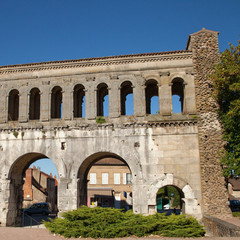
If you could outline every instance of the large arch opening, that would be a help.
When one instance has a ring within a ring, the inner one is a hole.
[[[173,185],[168,185],[159,189],[157,193],[156,198],[157,212],[162,213],[170,214],[174,213],[175,214],[179,214],[185,210],[183,209],[184,203],[182,199],[184,198],[184,194],[181,189]]]
[[[105,207],[110,207],[119,208],[127,210],[132,208],[132,186],[131,177],[132,179],[131,171],[129,167],[125,161],[120,157],[114,154],[110,153],[98,153],[92,155],[85,160],[81,166],[78,173],[79,182],[78,183],[78,206],[85,205],[89,207],[94,207],[98,206]]]
[[[15,89],[14,89],[9,93],[8,102],[8,120],[11,121],[17,121],[19,117],[19,91]]]
[[[11,167],[9,175],[10,183],[10,193],[8,201],[7,226],[24,226],[39,225],[43,219],[47,221],[48,217],[54,218],[57,213],[57,192],[58,182],[57,171],[55,166],[51,160],[41,153],[28,153],[18,158]],[[42,170],[40,165],[45,166],[47,170]],[[51,169],[53,169],[53,174],[50,173]],[[49,164],[50,160],[52,164]]]
[[[151,79],[146,82],[145,94],[146,98],[146,114],[155,114],[159,112],[159,102],[158,89],[158,85],[156,80]]]

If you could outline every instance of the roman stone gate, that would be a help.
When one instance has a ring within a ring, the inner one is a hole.
[[[85,203],[86,173],[91,165],[98,159],[109,157],[120,159],[128,165],[132,175],[132,187],[133,209],[135,213],[151,214],[156,212],[156,195],[159,188],[169,185],[177,187],[181,191],[184,212],[201,219],[204,214],[213,215],[229,215],[228,198],[217,155],[222,146],[220,125],[217,118],[217,107],[211,95],[212,85],[208,78],[212,65],[218,61],[218,33],[204,29],[189,36],[186,50],[180,51],[141,54],[63,61],[36,63],[0,67],[0,217],[1,226],[12,225],[19,216],[22,203],[22,188],[25,170],[35,161],[44,157],[50,158],[54,163],[58,171],[59,182],[58,195],[59,212],[76,208]],[[178,95],[182,106],[180,113],[172,113],[172,95]],[[133,97],[133,115],[127,115],[127,98],[130,93]],[[157,113],[152,112],[152,98],[157,96],[159,108]],[[105,109],[108,102],[108,111]]]

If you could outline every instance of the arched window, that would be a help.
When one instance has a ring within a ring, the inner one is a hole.
[[[9,92],[8,107],[8,120],[11,121],[17,121],[19,117],[19,91],[15,89],[13,90],[11,90],[10,94]]]
[[[51,100],[51,118],[61,118],[62,116],[62,88],[58,86],[57,86],[52,89]]]
[[[32,120],[40,119],[40,90],[37,88],[33,88],[33,90],[32,88],[30,92],[29,113],[29,119]]]
[[[145,93],[146,99],[146,114],[157,114],[155,113],[159,112],[159,103],[158,88],[157,81],[155,80],[148,80],[146,83]]]
[[[179,78],[174,78],[172,82],[172,112],[175,113],[179,113],[183,112],[184,100],[184,83],[183,79]]]
[[[80,84],[79,84],[74,87],[73,101],[74,107],[74,117],[76,118],[81,117],[85,117],[85,95],[84,86]]]
[[[97,116],[108,116],[109,110],[108,93],[108,86],[104,83],[102,83],[98,85],[97,90]]]
[[[126,81],[121,84],[121,115],[132,115],[134,114],[133,101],[133,94],[132,83],[130,81]]]

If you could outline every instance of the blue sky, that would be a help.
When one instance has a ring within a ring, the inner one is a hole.
[[[240,38],[240,0],[173,0],[169,1],[159,0],[123,0],[119,1],[107,0],[0,0],[0,28],[1,32],[0,43],[0,66],[36,62],[76,59],[137,53],[155,52],[181,50],[186,48],[187,41],[189,34],[199,31],[204,27],[211,30],[219,31],[219,47],[221,52],[228,47],[229,42],[235,45]]]
[[[220,31],[219,42],[221,52],[227,48],[230,42],[236,44],[240,33],[240,0],[173,0],[169,1],[159,0],[123,0],[119,1],[109,0],[7,0],[0,0],[0,24],[1,28],[0,49],[0,65],[20,64],[34,62],[62,60],[136,53],[180,50],[185,49],[189,34],[199,31],[204,27],[211,30]]]

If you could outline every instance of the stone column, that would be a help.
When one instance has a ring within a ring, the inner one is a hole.
[[[114,118],[120,117],[120,90],[117,85],[117,83],[111,83],[111,88],[108,88],[109,92],[109,117]]]
[[[40,100],[41,98],[40,105],[40,117],[41,121],[49,121],[50,119],[50,113],[51,107],[50,109],[51,103],[51,92],[49,92],[49,88],[46,89],[45,88],[43,92],[40,92]]]
[[[10,181],[12,180],[4,178],[6,179],[0,179],[0,214],[0,218],[1,226],[6,226],[7,224],[12,225],[10,224],[14,222],[14,220],[9,222],[8,221],[7,217],[13,219],[15,218],[16,211],[12,213],[14,214],[12,215],[11,213],[13,212],[10,212],[8,213],[10,197]]]
[[[73,117],[73,92],[71,87],[67,87],[69,88],[65,88],[65,91],[62,91],[62,119],[67,120],[71,120]]]
[[[159,102],[160,114],[163,115],[171,115],[172,111],[172,96],[171,89],[172,85],[169,81],[169,77],[170,73],[168,72],[163,72],[165,73],[160,73],[161,80],[161,84],[159,86]]]
[[[189,72],[187,72],[185,79],[186,82],[184,86],[184,102],[183,113],[188,114],[196,114],[196,107],[195,92],[195,88],[193,79],[193,75]]]
[[[137,180],[136,183],[132,183],[132,189],[133,207],[133,212],[137,214],[141,214],[148,215],[149,211],[148,210],[148,201],[146,192],[149,187],[144,184],[142,180]]]
[[[68,178],[60,177],[58,183],[58,206],[59,212],[62,212],[75,209],[77,208],[77,182],[73,179]]]
[[[8,118],[7,120],[8,115],[7,117],[8,113],[8,97],[6,93],[2,88],[0,91],[0,98],[1,102],[0,107],[0,123],[4,123],[7,122]]]
[[[96,99],[97,89],[94,89],[93,85],[89,85],[85,92],[86,93],[85,98],[85,113],[86,119],[92,120],[90,119],[95,119],[97,114],[96,103]]]
[[[29,93],[28,95],[27,91],[22,91],[19,95],[19,122],[27,122],[29,117],[28,115],[29,111]]]
[[[141,76],[136,76],[137,80],[137,82],[133,87],[133,93],[134,111],[134,115],[138,117],[141,117],[146,115],[146,104],[145,89],[145,85],[143,84],[144,80]]]

